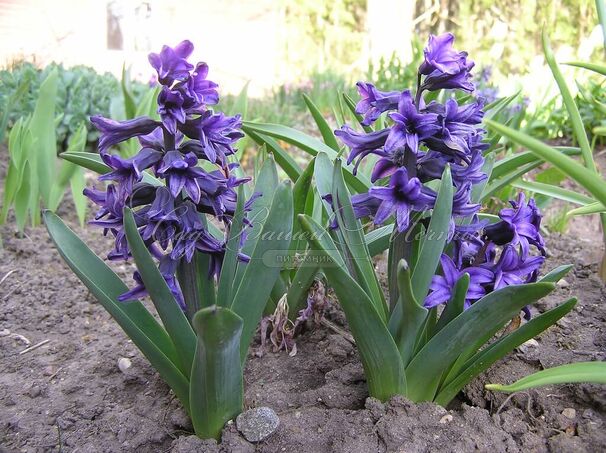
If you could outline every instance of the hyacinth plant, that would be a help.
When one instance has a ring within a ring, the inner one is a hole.
[[[272,146],[271,137],[284,138],[313,154],[317,191],[323,198],[327,217],[311,214],[298,216],[313,253],[322,255],[321,266],[344,311],[364,365],[370,395],[383,400],[400,393],[414,401],[435,401],[445,406],[465,384],[518,345],[546,329],[572,309],[576,302],[574,298],[543,314],[532,316],[531,305],[551,292],[572,266],[563,266],[538,279],[545,257],[545,245],[540,230],[541,216],[533,200],[521,194],[496,216],[481,213],[480,202],[508,181],[519,170],[512,159],[499,169],[492,154],[499,137],[486,137],[481,125],[484,115],[484,101],[475,97],[470,72],[474,65],[465,52],[455,51],[451,34],[430,37],[418,75],[416,90],[382,92],[369,83],[358,83],[360,101],[352,107],[364,132],[345,125],[331,135],[317,118],[326,146],[302,134],[272,125],[245,123],[244,131]],[[371,257],[385,248],[389,249],[387,261],[389,294],[384,296]],[[349,149],[346,165],[342,164],[333,145],[336,135]],[[293,169],[286,158],[274,147],[284,169]],[[523,155],[523,164],[539,165],[530,155]],[[493,167],[499,171],[500,180],[488,177]],[[360,221],[370,219],[366,230]]]
[[[218,437],[224,424],[243,409],[243,366],[251,340],[281,268],[267,261],[266,254],[278,255],[288,249],[293,219],[291,190],[288,183],[279,184],[273,160],[266,161],[247,200],[245,187],[251,178],[244,177],[234,158],[236,142],[242,137],[240,116],[229,117],[208,107],[218,102],[217,84],[207,79],[208,67],[204,62],[193,66],[187,60],[194,48],[188,40],[173,48],[165,46],[159,54],[150,54],[149,61],[156,71],[161,88],[157,98],[159,120],[144,116],[120,122],[97,116],[90,119],[100,133],[99,153],[67,153],[63,157],[99,173],[103,188],[87,188],[84,193],[100,208],[91,223],[113,238],[113,247],[106,256],[109,261],[134,261],[136,268],[130,288],[55,215],[45,212],[46,226],[64,260],[113,317],[169,385],[191,417],[197,435],[204,438]],[[139,151],[129,159],[121,157],[111,150],[132,137],[139,139]],[[161,322],[138,300],[149,295]]]

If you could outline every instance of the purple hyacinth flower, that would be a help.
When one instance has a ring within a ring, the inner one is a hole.
[[[188,120],[185,124],[179,126],[179,128],[187,137],[199,141],[199,147],[196,145],[189,145],[197,147],[191,150],[199,157],[220,165],[225,168],[227,164],[226,156],[233,155],[236,151],[233,145],[245,135],[240,131],[241,125],[241,119],[240,115],[232,116],[227,116],[222,113],[215,114],[210,111],[205,111],[201,116],[192,120]]]
[[[436,70],[426,76],[420,88],[421,90],[434,91],[444,89],[459,89],[470,92],[474,91],[475,87],[472,81],[472,76],[470,73],[474,66],[474,61],[464,59],[460,64],[460,71],[454,74],[446,73],[439,70]]]
[[[417,154],[419,145],[419,141],[429,137],[439,130],[439,126],[437,123],[437,115],[430,113],[419,113],[414,103],[410,91],[406,90],[401,94],[398,105],[398,111],[388,115],[395,122],[390,131],[385,144],[385,151],[393,154],[396,150],[409,149],[412,153]]]
[[[195,203],[199,202],[201,194],[200,185],[198,178],[203,178],[207,175],[203,169],[197,166],[198,162],[198,158],[192,152],[185,155],[178,151],[169,151],[164,156],[162,160],[158,165],[156,170],[156,174],[161,177],[166,179],[167,185],[173,197],[177,197],[183,189]]]
[[[109,180],[119,182],[120,194],[125,198],[132,193],[134,183],[141,181],[143,174],[143,170],[149,168],[156,163],[162,158],[162,153],[149,148],[142,148],[138,154],[128,159],[124,159],[116,155],[105,153],[101,154],[102,159],[113,171],[100,176],[98,180]]]
[[[198,63],[191,76],[184,82],[177,85],[177,87],[185,96],[187,100],[185,108],[190,112],[187,113],[202,112],[206,105],[214,105],[218,103],[219,99],[219,95],[217,90],[218,84],[207,79],[209,68],[206,63]]]
[[[122,259],[128,259],[130,253],[124,231],[123,226],[123,219],[124,199],[119,193],[115,185],[109,184],[104,192],[93,189],[84,189],[83,194],[100,207],[99,211],[95,214],[95,219],[89,222],[89,224],[102,227],[104,236],[109,232],[115,237],[114,248],[107,256],[109,260]]]
[[[453,197],[452,212],[452,216],[463,217],[468,217],[477,213],[481,208],[480,204],[471,203],[471,198],[472,182],[466,182],[457,189]]]
[[[536,280],[536,276],[545,259],[543,256],[530,257],[526,259],[518,253],[514,246],[508,245],[503,250],[498,262],[494,265],[485,265],[495,274],[494,287],[495,291],[506,286],[527,283],[531,280]]]
[[[424,305],[427,308],[431,308],[443,303],[447,303],[451,298],[455,287],[458,281],[465,273],[469,274],[470,280],[469,285],[464,304],[464,308],[469,308],[473,302],[477,301],[487,293],[483,285],[491,283],[495,277],[489,269],[478,267],[469,267],[462,269],[457,268],[455,264],[449,256],[442,254],[440,261],[443,275],[437,275],[433,277],[430,285],[431,293],[425,298]]]
[[[167,131],[174,135],[177,133],[177,125],[185,123],[186,119],[186,115],[183,107],[184,105],[184,99],[182,94],[176,90],[172,90],[165,86],[159,94],[158,97],[158,109],[157,111],[161,118],[163,124]]]
[[[429,151],[417,159],[418,177],[424,182],[440,178],[447,164],[449,163],[454,184],[459,187],[467,182],[471,182],[472,184],[476,184],[486,179],[487,175],[483,172],[484,158],[481,152],[473,151],[469,163],[462,161],[454,156],[435,151]]]
[[[99,142],[99,149],[100,153],[104,153],[112,146],[134,137],[149,134],[159,127],[161,123],[150,118],[146,117],[141,117],[130,120],[122,121],[117,121],[103,117],[98,114],[89,118],[91,122],[101,134]]]
[[[159,54],[154,53],[150,53],[148,57],[149,62],[157,72],[158,76],[158,81],[163,85],[170,87],[175,80],[181,81],[189,78],[189,71],[193,70],[193,66],[186,61],[193,51],[194,47],[190,41],[184,40],[173,48],[165,45]]]
[[[377,90],[374,85],[366,82],[358,82],[357,85],[358,92],[361,98],[356,105],[355,109],[356,113],[364,115],[363,125],[368,126],[378,119],[383,112],[397,109],[400,96],[400,91],[395,91],[385,92]]]
[[[545,254],[545,245],[544,240],[540,232],[540,225],[542,217],[532,197],[526,204],[524,194],[520,191],[517,201],[510,200],[511,208],[502,209],[499,214],[501,221],[485,227],[484,234],[487,239],[498,245],[504,245],[509,243],[512,245],[520,244],[522,251],[523,257],[527,257],[529,250],[529,245],[533,245],[537,247],[544,256]]]
[[[356,159],[356,162],[353,171],[354,175],[363,158],[370,154],[384,155],[385,153],[380,149],[384,146],[389,134],[389,129],[368,133],[360,133],[345,124],[341,129],[334,132],[350,150],[347,161],[348,166]]]
[[[154,200],[150,206],[143,208],[135,213],[135,218],[145,219],[140,223],[144,223],[141,233],[142,238],[148,243],[157,242],[163,250],[167,249],[171,241],[176,238],[179,227],[179,216],[175,204],[174,198],[166,187],[159,187],[156,191]]]
[[[375,224],[383,224],[391,215],[395,215],[398,231],[403,232],[409,227],[409,216],[411,210],[422,210],[432,206],[435,202],[435,194],[431,190],[424,187],[418,178],[408,178],[408,174],[405,168],[399,168],[390,178],[388,187],[372,187],[369,191],[369,195],[380,200],[381,204],[377,210],[374,221]]]
[[[453,34],[449,33],[445,33],[438,36],[430,35],[427,45],[424,50],[424,60],[419,69],[419,74],[428,75],[437,70],[446,74],[457,74],[461,68],[461,63],[467,56],[467,52],[458,52],[452,48],[455,38]]]
[[[355,218],[360,219],[366,217],[375,217],[376,213],[382,202],[382,200],[373,196],[369,193],[365,193],[361,194],[356,194],[351,197],[351,202],[354,212]],[[336,216],[331,216],[330,228],[334,229],[338,228],[338,225]],[[328,202],[334,208],[332,194],[327,194],[321,197]]]

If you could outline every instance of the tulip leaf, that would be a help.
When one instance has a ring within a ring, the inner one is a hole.
[[[293,218],[293,206],[292,191],[288,182],[274,187],[275,194],[265,218],[256,220],[261,224],[261,229],[250,254],[250,262],[239,266],[245,270],[239,282],[230,308],[244,320],[240,351],[242,362],[245,360],[251,340],[276,281],[280,275],[283,263],[282,259],[288,254]]]
[[[49,211],[44,211],[44,221],[50,236],[62,257],[71,269],[115,320],[172,389],[189,412],[189,382],[178,366],[177,352],[172,341],[164,329],[141,303],[137,301],[118,302],[117,297],[129,290],[122,281],[101,259],[96,256],[78,236],[65,225],[59,217]]]
[[[370,395],[384,401],[397,394],[406,395],[406,378],[402,361],[397,347],[374,303],[369,298],[365,292],[347,272],[343,260],[338,251],[328,232],[308,216],[300,215],[298,219],[309,236],[310,248],[317,253],[322,252],[323,270],[335,292],[345,313],[351,331],[357,346],[365,372]]]
[[[406,370],[408,381],[408,397],[414,401],[434,400],[443,375],[461,354],[465,354],[467,348],[481,338],[494,335],[503,325],[521,310],[524,306],[535,302],[552,291],[556,286],[552,283],[540,283],[508,286],[487,295],[475,303],[449,323],[439,332],[428,341],[412,360]]]
[[[571,310],[576,305],[576,299],[572,298],[560,305],[534,318],[509,334],[505,335],[474,355],[466,361],[459,371],[446,381],[439,391],[434,401],[442,405],[447,405],[469,381],[487,369],[494,363],[509,353],[515,348],[526,341],[538,335],[556,322]]]
[[[580,362],[563,365],[543,370],[523,378],[509,385],[489,384],[484,385],[489,390],[508,392],[515,392],[549,385],[575,383],[585,383],[606,384],[606,362],[597,361],[591,362]]]
[[[152,256],[148,250],[137,228],[132,210],[125,206],[123,216],[125,232],[129,247],[144,284],[165,328],[175,345],[181,369],[185,375],[189,376],[195,350],[195,335],[187,318],[179,306]]]
[[[197,345],[191,374],[190,397],[191,417],[195,432],[201,438],[213,438],[218,439],[225,424],[241,412],[243,407],[243,372],[240,360],[240,342],[244,322],[240,317],[227,307],[212,306],[200,310],[193,316],[193,326],[197,334]]]

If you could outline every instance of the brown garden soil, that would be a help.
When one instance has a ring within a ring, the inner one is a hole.
[[[486,392],[485,382],[507,383],[541,369],[577,361],[606,360],[606,287],[595,277],[601,244],[598,235],[549,235],[549,255],[546,270],[567,262],[575,266],[555,292],[537,305],[536,310],[543,311],[574,295],[580,299],[575,309],[535,341],[522,346],[468,385],[447,409],[431,403],[414,404],[399,396],[384,404],[368,397],[364,375],[355,346],[333,329],[310,322],[297,340],[297,354],[291,358],[286,352],[260,351],[259,341],[252,347],[245,373],[246,407],[269,406],[279,414],[280,426],[272,436],[256,446],[246,441],[231,423],[225,427],[220,443],[198,440],[181,405],[138,350],[62,261],[42,227],[28,229],[24,238],[17,237],[10,225],[0,229],[4,244],[0,254],[0,452],[344,452],[492,452],[606,452],[606,387],[583,384],[555,386],[514,394],[510,399],[505,394]],[[76,226],[67,202],[62,216],[100,256],[107,251],[111,243],[95,229]],[[331,299],[325,316],[331,323],[346,329],[343,314]],[[114,269],[131,285],[130,265],[120,265]],[[129,358],[133,365],[123,372],[117,367],[119,358]]]

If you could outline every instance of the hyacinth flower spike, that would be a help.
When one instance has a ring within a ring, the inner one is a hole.
[[[238,165],[228,160],[236,151],[235,144],[242,137],[240,116],[229,116],[211,109],[218,101],[217,84],[209,80],[207,63],[190,64],[187,59],[193,51],[193,43],[184,41],[173,48],[165,45],[158,54],[149,54],[149,60],[162,87],[157,99],[160,121],[145,116],[126,121],[116,121],[98,116],[92,117],[91,122],[100,132],[99,148],[100,160],[91,164],[90,169],[103,172],[99,179],[105,190],[88,188],[84,192],[100,209],[91,223],[114,237],[114,246],[106,258],[134,262],[133,284],[130,289],[54,214],[45,212],[45,222],[50,234],[66,262],[114,318],[169,385],[191,417],[197,436],[217,439],[225,423],[243,409],[243,365],[253,335],[281,268],[262,261],[268,251],[279,255],[288,251],[293,218],[291,186],[278,183],[275,170],[262,172],[255,184],[260,190],[245,201],[243,186],[251,180],[234,173]],[[138,138],[141,148],[135,156],[126,159],[114,153],[113,147],[130,138]],[[159,323],[137,298],[150,297],[160,319]],[[264,165],[271,169],[276,164],[269,158]],[[248,235],[249,228],[254,228],[258,234]]]
[[[484,141],[484,100],[472,97],[456,97],[447,92],[428,103],[424,98],[427,92],[450,90],[474,92],[471,72],[474,66],[466,52],[455,50],[453,34],[430,36],[418,74],[417,87],[404,87],[398,92],[383,91],[372,83],[358,82],[359,103],[347,103],[360,118],[360,125],[381,124],[373,129],[344,125],[333,133],[348,148],[347,164],[354,163],[353,172],[374,154],[368,190],[355,185],[337,158],[330,173],[331,153],[315,146],[316,179],[330,219],[326,228],[310,215],[298,216],[313,253],[325,254],[328,264],[322,268],[344,311],[364,368],[370,395],[384,401],[398,394],[415,401],[433,401],[447,405],[471,379],[517,346],[546,329],[573,308],[577,300],[571,299],[551,310],[534,316],[514,331],[507,331],[490,344],[490,339],[520,313],[531,313],[529,306],[555,289],[555,284],[571,267],[565,265],[539,279],[545,247],[540,231],[541,216],[533,200],[526,200],[522,194],[499,214],[498,222],[484,216],[480,203],[488,176],[484,170],[491,145]],[[388,299],[384,297],[371,256],[387,249]],[[259,127],[259,134],[271,129]],[[305,146],[314,146],[311,138]]]

